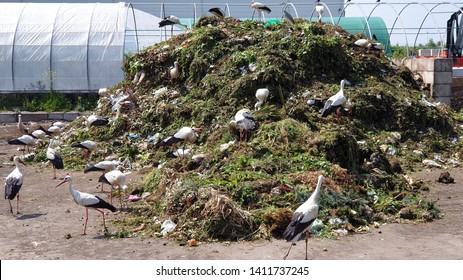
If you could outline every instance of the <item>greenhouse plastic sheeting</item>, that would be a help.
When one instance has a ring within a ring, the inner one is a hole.
[[[51,89],[61,91],[93,91],[101,87],[111,86],[120,82],[124,76],[121,69],[124,52],[124,40],[128,9],[124,3],[92,3],[84,4],[62,3],[2,3],[0,11],[0,91],[24,91],[47,90]]]

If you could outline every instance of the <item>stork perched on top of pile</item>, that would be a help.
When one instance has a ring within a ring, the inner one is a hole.
[[[259,11],[257,12],[260,13],[261,17],[261,19],[265,19],[264,14],[264,12],[269,13],[271,12],[271,9],[265,5],[259,2],[251,1],[250,7],[253,9],[254,9],[252,17],[253,20],[255,11]]]
[[[223,18],[225,17],[225,13],[221,8],[217,7],[212,7],[214,8],[210,8],[208,11],[215,16],[219,18]]]
[[[322,23],[322,18],[324,11],[324,5],[319,3],[321,1],[317,0],[316,2],[317,4],[315,8],[316,11],[318,15],[318,22]]]
[[[186,28],[188,28],[189,27],[185,24],[181,23],[179,18],[173,15],[169,15],[171,16],[166,17],[159,22],[159,27],[162,27],[170,25],[171,27],[171,36],[173,36],[173,26],[176,24],[180,25]]]

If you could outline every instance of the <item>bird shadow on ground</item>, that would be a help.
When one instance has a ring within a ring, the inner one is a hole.
[[[92,237],[92,239],[99,240],[103,239],[107,239],[111,238],[111,236],[108,232],[107,234],[101,234],[97,236]]]
[[[49,213],[35,213],[33,214],[28,214],[22,215],[16,218],[18,220],[24,220],[37,218],[48,214]]]

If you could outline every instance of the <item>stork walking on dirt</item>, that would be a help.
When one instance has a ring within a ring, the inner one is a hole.
[[[299,206],[294,213],[290,222],[283,234],[285,239],[289,242],[291,242],[291,245],[288,250],[283,259],[286,259],[292,247],[299,239],[304,232],[306,235],[305,239],[306,247],[306,254],[305,258],[307,261],[308,257],[307,252],[308,248],[309,228],[317,217],[319,210],[318,199],[320,195],[320,189],[323,182],[323,175],[318,176],[318,182],[315,190],[306,202]]]
[[[56,186],[57,187],[65,183],[69,183],[69,190],[74,200],[77,204],[85,207],[86,211],[86,216],[83,235],[86,235],[86,231],[88,220],[88,208],[92,208],[98,211],[102,214],[104,229],[105,233],[107,230],[105,223],[104,211],[100,209],[107,209],[114,213],[117,209],[112,205],[97,196],[91,194],[78,191],[72,187],[72,178],[68,174],[61,183]]]
[[[24,178],[24,177],[19,167],[20,162],[21,163],[25,165],[23,161],[17,156],[14,156],[13,161],[15,165],[15,169],[6,177],[5,186],[5,199],[8,199],[9,204],[10,208],[10,212],[13,213],[11,202],[11,200],[12,200],[16,197],[17,201],[16,214],[19,214],[19,192],[23,184]]]
[[[26,134],[19,137],[8,140],[8,144],[13,145],[22,145],[24,146],[23,153],[27,146],[27,151],[29,154],[29,146],[31,145],[35,145],[36,143],[36,138],[33,137],[33,136]]]

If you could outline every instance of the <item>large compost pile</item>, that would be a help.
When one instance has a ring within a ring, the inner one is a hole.
[[[393,63],[380,51],[356,46],[354,42],[364,35],[348,33],[339,27],[299,20],[294,24],[285,23],[266,25],[262,22],[202,17],[193,29],[130,56],[124,64],[125,80],[109,89],[109,96],[101,97],[96,114],[113,118],[109,126],[101,128],[86,128],[81,119],[76,120],[64,134],[67,143],[93,138],[106,153],[99,155],[130,159],[135,169],[143,169],[146,173],[143,183],[131,187],[131,192],[144,194],[142,201],[130,204],[131,218],[120,222],[119,236],[129,235],[130,228],[143,222],[146,226],[142,234],[156,237],[164,220],[172,220],[177,226],[170,236],[182,242],[191,238],[202,240],[237,240],[274,237],[280,237],[293,212],[312,192],[319,174],[325,174],[319,219],[311,230],[329,236],[351,232],[367,231],[372,225],[408,219],[428,222],[440,216],[433,202],[420,198],[423,186],[406,174],[422,168],[427,164],[446,165],[458,163],[459,125],[449,107],[427,101],[423,96],[428,94],[414,78],[409,70]],[[184,144],[194,155],[203,154],[203,161],[196,161],[189,157],[168,158],[171,147],[156,148],[155,144],[185,126],[202,128],[197,142]],[[352,83],[344,89],[352,105],[351,114],[342,107],[340,119],[329,116],[322,119],[320,112],[325,100],[338,92],[342,78]],[[229,123],[237,111],[248,107],[253,113],[258,128],[240,142],[236,130],[230,130]],[[115,102],[126,90],[138,108],[116,115]],[[268,88],[271,94],[260,110],[254,110],[258,88]],[[170,79],[169,68],[179,61],[180,73],[177,79]],[[80,166],[86,163],[75,155],[66,164]]]

